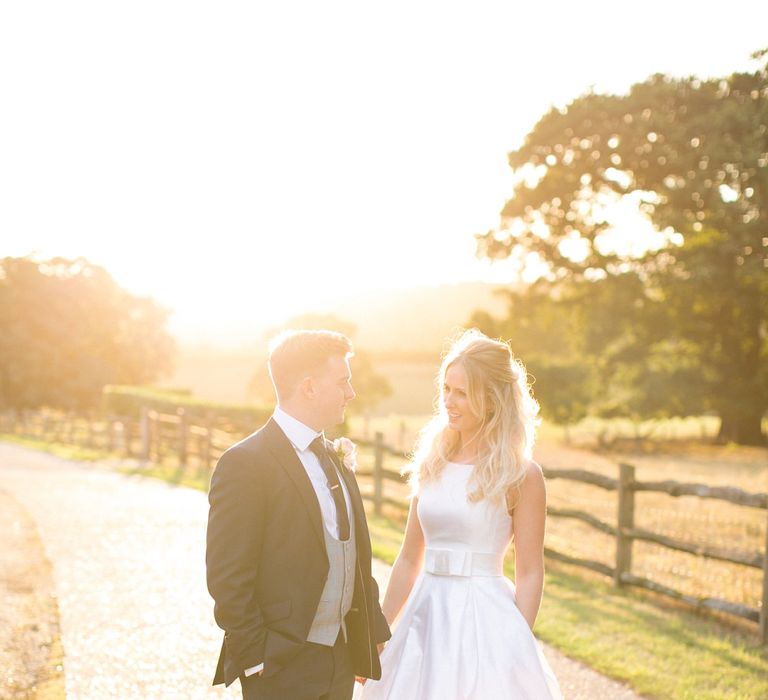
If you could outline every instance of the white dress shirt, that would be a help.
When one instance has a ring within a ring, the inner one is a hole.
[[[309,449],[309,445],[321,434],[291,416],[278,406],[274,411],[273,418],[292,444],[312,484],[318,499],[325,527],[334,538],[339,539],[339,530],[336,512],[336,507],[325,474],[317,456]],[[343,478],[339,474],[339,478],[344,496],[349,520],[351,523],[351,502]]]
[[[335,503],[324,472],[318,458],[309,448],[310,444],[321,434],[287,413],[278,406],[275,410],[272,417],[291,443],[310,480],[318,500],[325,528],[335,539],[339,539],[339,528]],[[339,474],[339,480],[344,496],[349,521],[352,522],[352,510],[350,497],[343,479]],[[263,670],[264,663],[244,670],[245,676],[250,676]]]

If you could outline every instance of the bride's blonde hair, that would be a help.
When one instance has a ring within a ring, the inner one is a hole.
[[[460,447],[458,432],[448,427],[448,418],[443,399],[446,372],[453,364],[460,363],[466,373],[468,402],[472,413],[482,421],[475,439],[477,443],[477,456],[468,492],[469,501],[488,499],[496,503],[502,502],[510,491],[518,487],[524,477],[527,461],[531,458],[539,407],[532,395],[524,365],[513,356],[509,347],[505,342],[490,339],[478,330],[472,329],[463,333],[444,357],[438,376],[439,394],[434,416],[420,433],[413,460],[405,469],[414,494],[418,493],[418,486],[436,479]]]

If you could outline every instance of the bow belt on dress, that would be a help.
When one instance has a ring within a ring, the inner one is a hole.
[[[428,573],[445,576],[503,576],[503,556],[494,553],[432,548],[428,547],[425,551],[425,561],[424,570]]]

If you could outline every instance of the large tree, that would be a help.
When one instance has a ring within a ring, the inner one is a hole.
[[[477,311],[470,319],[468,325],[479,329],[491,337],[500,337],[509,340],[514,354],[524,362],[537,400],[546,419],[566,427],[586,416],[596,392],[597,369],[584,348],[584,336],[578,306],[573,304],[571,299],[557,298],[550,294],[549,286],[540,281],[522,289],[507,291],[508,315],[504,318],[495,318],[484,311]]]
[[[694,396],[700,411],[716,411],[721,417],[720,439],[762,444],[761,420],[768,404],[767,333],[768,285],[768,75],[765,51],[755,55],[761,66],[754,73],[738,73],[719,80],[675,79],[660,74],[633,86],[627,95],[585,94],[563,109],[552,109],[537,124],[519,149],[508,155],[515,177],[514,192],[503,209],[500,229],[478,236],[480,254],[491,258],[536,255],[546,270],[545,277],[552,287],[580,287],[588,296],[612,278],[633,277],[641,284],[625,313],[635,316],[634,339],[622,341],[632,350],[618,368],[627,385],[643,391],[643,405],[672,403],[688,409]],[[605,321],[627,331],[619,311]],[[648,220],[645,228],[626,214],[632,209]]]
[[[151,381],[170,369],[174,345],[165,328],[167,312],[150,299],[132,295],[118,286],[105,270],[83,259],[69,260],[63,258],[41,261],[25,258],[5,257],[0,263],[0,407],[21,409],[45,406],[66,409],[93,408],[100,402],[102,389],[106,384],[138,384]]]

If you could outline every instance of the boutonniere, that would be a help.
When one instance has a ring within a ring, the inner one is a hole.
[[[342,464],[349,470],[353,472],[356,470],[357,462],[357,449],[355,444],[348,438],[343,437],[333,440],[332,446]]]

